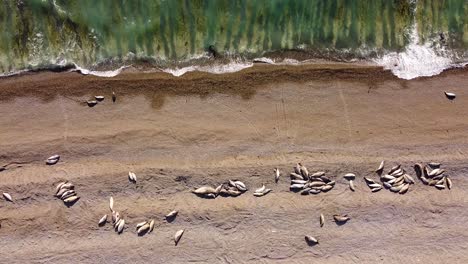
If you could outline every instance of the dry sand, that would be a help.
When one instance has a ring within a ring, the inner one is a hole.
[[[468,185],[466,160],[468,153],[468,75],[466,69],[453,70],[436,77],[405,81],[399,80],[379,68],[338,65],[293,67],[279,66],[258,66],[238,73],[219,75],[193,73],[177,78],[162,73],[140,74],[130,72],[108,79],[69,73],[44,73],[0,79],[0,166],[9,164],[0,174],[0,192],[10,192],[15,202],[0,201],[0,263],[11,263],[349,263],[468,263]],[[384,190],[372,194],[361,178],[367,176],[378,179],[374,172],[381,160],[386,160],[387,168],[399,162],[413,175],[412,165],[416,162],[440,161],[453,180],[454,189],[440,191],[417,182],[405,196]],[[303,196],[289,191],[289,173],[296,161],[307,165],[310,171],[323,170],[338,183],[332,191],[314,196]],[[201,199],[188,191],[203,184],[217,185],[229,179],[243,180],[251,190],[236,198]],[[104,213],[109,214],[108,200],[111,195],[115,200],[115,208],[123,214],[128,224],[123,234],[117,235],[109,224],[99,228],[96,223]],[[53,196],[56,184],[65,179],[72,180],[81,199],[70,209]],[[142,237],[136,236],[135,223],[152,218],[156,220],[155,232]],[[351,192],[342,176],[349,171],[357,173],[356,192]],[[251,192],[263,183],[274,191],[265,197],[255,198]],[[347,213],[352,219],[344,225],[337,225],[331,220],[334,213]],[[106,95],[105,101],[91,109],[82,103],[96,95]],[[62,158],[56,166],[46,166],[44,160],[54,154],[60,154]],[[175,209],[180,210],[176,220],[168,224],[162,216]],[[178,229],[187,230],[176,248],[171,238]],[[320,239],[320,244],[312,247],[305,244],[304,235],[311,235]],[[443,90],[454,91],[459,96],[452,103],[444,97]],[[139,179],[135,186],[127,181],[127,171],[134,171]],[[283,172],[279,183],[275,185],[273,170],[277,166]],[[322,229],[319,225],[319,213],[325,214],[326,222]],[[115,91],[118,97],[115,104],[110,99],[111,91]]]

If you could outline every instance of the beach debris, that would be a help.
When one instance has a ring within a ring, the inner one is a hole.
[[[456,98],[456,94],[454,93],[445,91],[445,93],[444,91],[446,97],[448,98],[446,99],[453,100]]]
[[[349,220],[350,220],[350,216],[349,218],[347,214],[344,215],[337,214],[333,215],[333,217],[336,223],[340,224],[344,224],[345,223]]]
[[[176,217],[178,213],[178,211],[176,210],[174,210],[172,211],[166,215],[165,216],[166,219],[171,219]]]
[[[8,193],[3,193],[3,196],[7,201],[12,202],[13,202],[13,200],[10,194]]]
[[[295,192],[299,192],[303,195],[314,194],[318,194],[322,192],[327,192],[334,188],[335,182],[331,180],[325,176],[325,172],[321,171],[309,173],[307,168],[300,163],[296,163],[298,164],[293,168],[295,171],[290,173],[291,184],[290,185],[290,190]]]
[[[349,186],[350,190],[354,192],[355,190],[355,188],[353,180],[349,180]]]
[[[50,157],[46,160],[46,164],[49,165],[54,165],[59,162],[60,156],[58,155],[54,155]]]
[[[99,220],[98,224],[99,226],[104,225],[107,221],[108,215],[106,214]]]
[[[113,90],[112,95],[112,102],[115,103],[116,102],[116,98],[117,98],[115,93]]]
[[[279,181],[280,173],[279,169],[277,168],[274,169],[275,177],[275,183],[277,183]]]
[[[174,238],[175,246],[177,246],[181,238],[184,233],[184,229],[180,230],[179,230],[175,233]]]
[[[445,169],[440,168],[441,164],[436,162],[429,162],[426,166],[422,166],[420,163],[416,163],[414,166],[415,171],[417,176],[424,184],[429,186],[433,186],[439,190],[442,190],[446,188],[450,190],[452,187],[452,181],[449,177],[445,175]]]
[[[89,108],[90,107],[94,107],[98,102],[95,100],[90,100],[86,101],[86,102]]]
[[[254,196],[259,197],[263,196],[267,194],[273,190],[266,188],[266,186],[265,185],[261,185],[263,186],[255,190],[255,192],[253,194]]]
[[[99,102],[103,101],[105,98],[104,96],[95,96],[95,99]]]
[[[306,235],[305,238],[306,241],[309,246],[311,246],[315,245],[319,243],[318,241],[315,237]]]
[[[323,227],[324,223],[324,216],[321,212],[320,217],[320,227]]]
[[[382,173],[384,168],[384,163],[386,162],[382,161],[381,162],[379,166],[376,170],[375,172],[379,174],[380,174]]]
[[[80,199],[75,190],[75,186],[70,182],[66,181],[64,182],[60,182],[56,187],[56,192],[55,196],[63,201],[65,205],[70,206],[72,205]]]
[[[131,172],[130,173],[129,171],[128,176],[129,181],[136,184],[137,178],[135,173]]]

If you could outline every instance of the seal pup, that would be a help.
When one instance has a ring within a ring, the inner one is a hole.
[[[115,211],[113,209],[114,204],[114,200],[112,196],[111,196],[109,200],[109,207],[111,212]]]
[[[125,225],[125,221],[124,219],[120,219],[120,220],[117,226],[117,233],[120,234],[122,233]]]
[[[90,107],[94,107],[98,102],[95,100],[90,100],[86,101],[86,102],[89,108]]]
[[[254,192],[253,195],[257,197],[260,197],[265,195],[272,191],[271,189],[265,189],[261,192]]]
[[[314,237],[306,235],[305,238],[306,241],[309,246],[313,246],[314,245],[319,244],[318,240]]]
[[[184,232],[184,229],[180,229],[182,230],[179,230],[175,233],[174,238],[175,246],[177,246]]]
[[[383,172],[384,166],[384,161],[381,161],[380,165],[379,166],[376,170],[375,172],[379,174]]]
[[[305,178],[303,179],[308,179],[309,177],[309,173],[307,167],[305,166],[300,163],[298,163],[300,166],[300,174]]]
[[[325,172],[323,171],[320,171],[316,172],[309,176],[312,178],[315,178],[324,176],[325,174]]]
[[[202,186],[192,191],[192,193],[201,195],[212,194],[216,193],[216,189],[210,186]]]
[[[178,212],[177,210],[174,210],[172,211],[166,215],[165,216],[166,219],[175,218],[173,217],[177,216]]]
[[[116,101],[116,95],[114,91],[112,93],[112,102],[115,103]]]
[[[266,187],[263,183],[262,187],[259,188],[255,190],[255,193],[261,193],[265,191]]]
[[[354,173],[348,173],[344,175],[344,178],[348,180],[354,180],[356,176]]]
[[[13,202],[11,195],[8,193],[3,193],[3,196],[7,201],[12,202]]]
[[[149,231],[150,227],[149,223],[145,223],[144,225],[140,226],[137,230],[137,234],[140,236],[145,234]]]
[[[446,98],[452,101],[453,100],[456,98],[456,94],[454,93],[445,91],[444,93],[445,93]]]
[[[301,166],[300,163],[297,163],[295,167],[294,168],[294,172],[297,174],[301,175],[301,168],[300,170]]]
[[[274,169],[275,177],[275,183],[277,183],[279,181],[280,173],[279,169],[277,168]]]
[[[355,190],[355,188],[353,180],[350,180],[349,182],[349,186],[350,190],[354,192]]]
[[[137,179],[136,174],[132,172],[129,172],[128,175],[129,181],[133,183],[136,183]]]
[[[350,217],[349,217],[345,214],[346,215],[341,215],[335,214],[337,215],[333,215],[333,217],[335,221],[335,222],[340,223],[346,223],[349,219],[350,221]]]
[[[424,175],[423,174],[423,167],[420,163],[417,163],[414,165],[414,169],[417,177],[420,178],[423,176],[426,176]]]
[[[63,200],[64,203],[73,203],[79,200],[81,198],[78,196],[73,196],[69,197]]]
[[[108,215],[106,214],[99,220],[98,225],[100,226],[104,225],[107,221]]]
[[[390,170],[388,174],[392,175],[392,173],[400,169],[401,165],[400,164],[396,164],[398,165],[393,166]]]
[[[65,182],[59,182],[61,183],[57,184],[56,189],[56,193],[58,193],[59,192],[63,185],[67,183],[67,181],[63,181]]]
[[[60,160],[60,156],[58,155],[54,155],[50,157],[46,160],[46,164],[49,165],[55,165]]]
[[[154,229],[155,221],[152,219],[149,223],[149,231],[147,232],[151,233]]]
[[[323,227],[324,223],[324,216],[321,212],[320,217],[320,227]]]
[[[446,184],[448,189],[451,190],[452,188],[452,182],[450,178],[449,177],[445,177]]]

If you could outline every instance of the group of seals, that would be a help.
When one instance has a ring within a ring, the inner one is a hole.
[[[95,97],[94,95],[94,100],[90,100],[86,101],[86,102],[89,107],[93,107],[99,103],[97,102],[102,102],[105,98],[105,97],[100,95],[96,95]]]
[[[294,168],[294,172],[290,173],[290,177],[291,181],[290,190],[297,192],[300,191],[302,195],[314,194],[318,194],[322,192],[327,192],[334,188],[336,182],[331,180],[325,176],[325,172],[321,171],[309,174],[307,167],[298,162]]]
[[[345,179],[349,181],[349,186],[350,190],[354,192],[355,190],[354,179],[355,181],[356,175],[353,173],[348,173],[343,176],[344,178]]]
[[[203,186],[196,189],[191,192],[195,194],[198,196],[205,198],[209,198],[213,199],[217,197],[218,195],[226,197],[230,196],[235,197],[239,196],[240,195],[248,190],[246,186],[242,181],[236,180],[229,180],[229,181],[222,184],[215,188],[214,188],[210,186]]]
[[[401,194],[405,194],[409,189],[410,185],[415,183],[415,182],[412,176],[408,174],[404,168],[403,169],[400,163],[392,167],[387,174],[383,174],[383,160],[381,164],[376,171],[380,176],[380,180],[384,187],[392,192]],[[382,185],[376,183],[371,179],[365,178],[366,182],[373,192],[378,188],[378,190],[382,189]]]
[[[153,220],[148,220],[141,222],[136,225],[137,234],[140,236],[142,236],[153,231],[155,223],[156,222],[152,219]]]
[[[114,210],[114,201],[113,197],[110,197],[109,202],[109,208],[111,212],[112,218],[112,222],[115,232],[119,233],[120,234],[124,231],[125,225],[125,221],[119,212]],[[104,226],[107,222],[108,217],[106,213],[99,221],[98,224],[100,226]]]
[[[441,190],[445,189],[446,187],[450,190],[452,187],[452,182],[450,178],[444,174],[445,170],[440,168],[440,163],[432,162],[425,165],[427,166],[423,166],[419,163],[415,163],[414,167],[417,177],[426,185],[433,186],[438,189]]]
[[[65,181],[64,182],[60,182],[56,187],[56,191],[55,196],[60,199],[66,204],[64,205],[70,206],[80,199],[80,197],[76,195],[75,186],[71,182]]]
[[[346,214],[342,215],[340,214],[336,214],[332,216],[334,220],[337,225],[342,225],[346,223],[351,218]],[[307,243],[309,246],[313,246],[317,244],[319,244],[318,239],[314,237],[309,235],[305,235],[305,239]],[[321,213],[319,219],[320,227],[323,227],[325,223],[325,218],[323,214],[324,213]]]

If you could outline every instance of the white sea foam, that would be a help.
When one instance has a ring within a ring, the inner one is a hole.
[[[202,66],[196,66],[196,65],[179,68],[166,68],[161,71],[169,73],[174,76],[178,77],[183,75],[188,72],[198,71],[203,72],[207,72],[215,74],[219,74],[237,72],[242,70],[253,66],[253,62],[238,62],[234,61],[226,64],[217,64]]]
[[[86,69],[74,64],[76,68],[70,71],[75,71],[79,72],[84,75],[92,75],[100,77],[112,77],[116,76],[121,73],[124,69],[129,67],[131,66],[123,66],[115,70],[103,71],[95,71]]]
[[[393,74],[400,78],[408,80],[424,76],[432,76],[440,74],[443,71],[449,68],[456,66],[449,53],[442,48],[440,48],[436,51],[429,43],[420,44],[417,29],[417,24],[415,24],[412,29],[410,34],[411,40],[410,44],[406,47],[405,51],[400,53],[394,52],[389,53],[376,60],[377,63],[387,69],[391,70]]]

